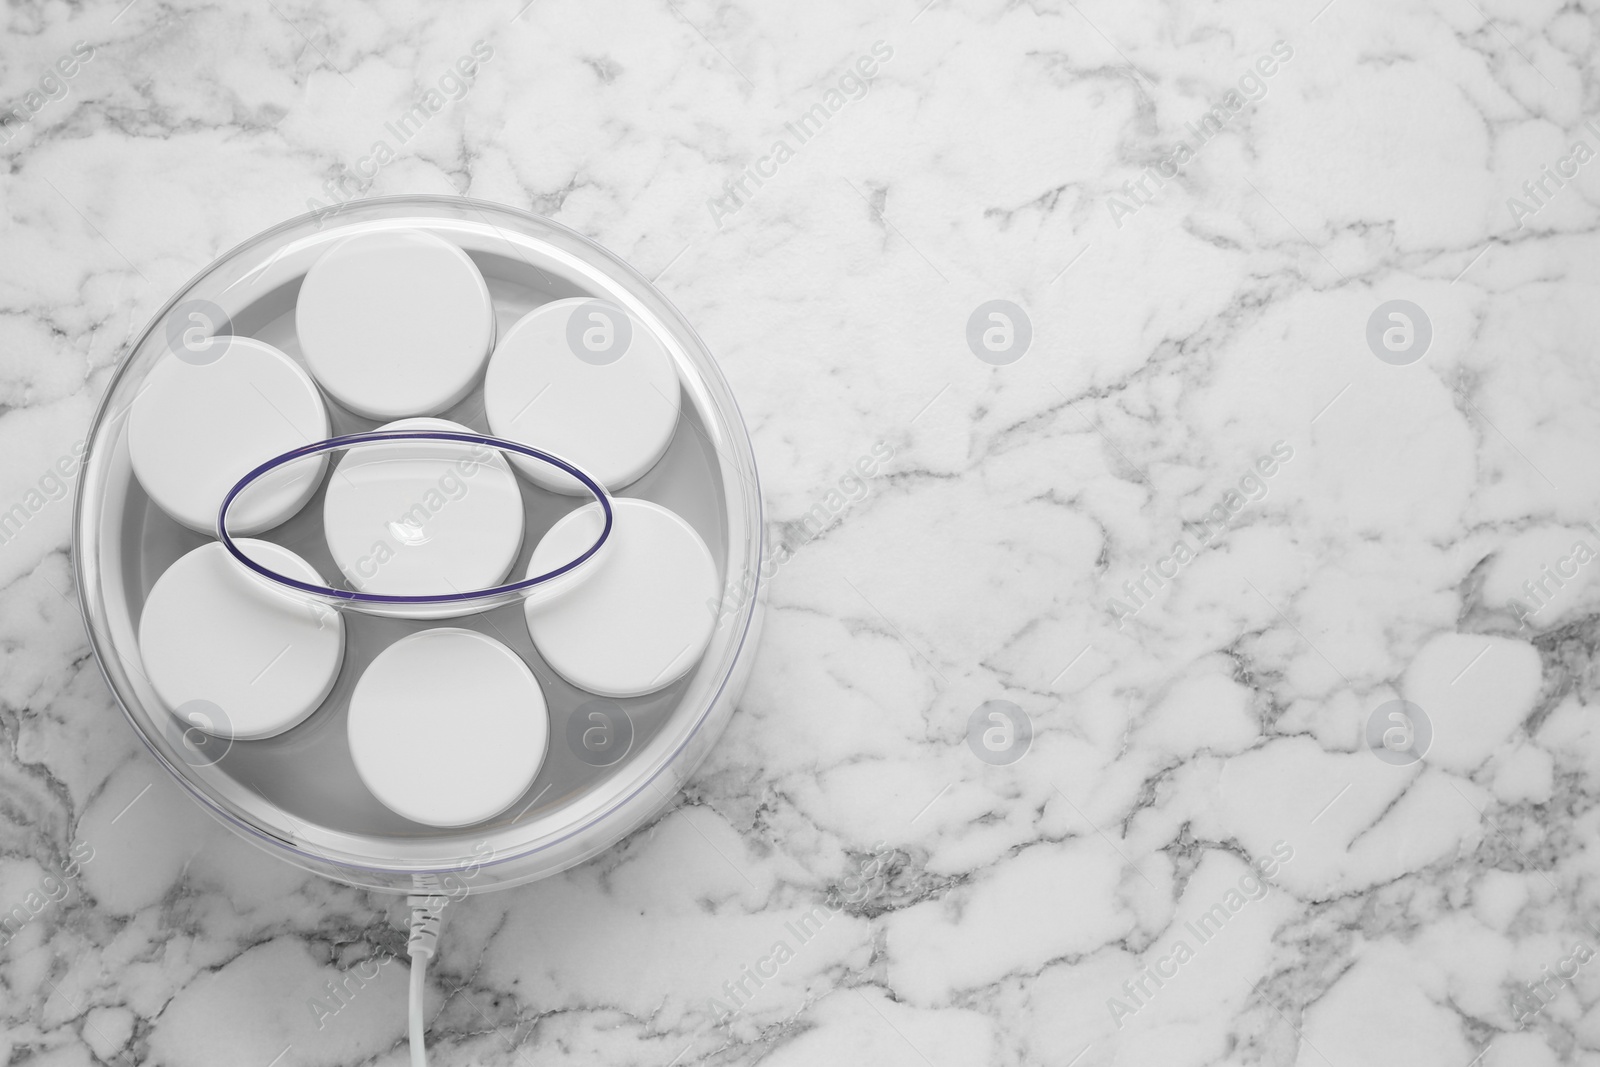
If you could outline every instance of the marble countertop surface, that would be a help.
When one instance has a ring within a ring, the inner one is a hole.
[[[449,916],[427,999],[434,1064],[1289,1065],[1328,1067],[1600,1064],[1600,734],[1593,716],[1600,623],[1600,362],[1598,6],[1502,0],[1304,0],[1275,4],[892,2],[760,5],[739,2],[414,4],[98,2],[10,4],[0,16],[0,201],[0,509],[23,506],[0,552],[0,908],[26,915],[0,949],[0,1060],[20,1065],[404,1065],[405,975],[391,966],[330,1012],[315,1005],[345,968],[403,943],[399,902],[308,876],[237,839],[188,800],[132,736],[94,663],[73,596],[68,486],[50,472],[80,438],[123,347],[178,286],[225,249],[284,218],[353,197],[412,192],[471,195],[542,213],[597,240],[650,276],[704,336],[741,400],[761,465],[772,538],[791,550],[774,577],[755,674],[724,737],[669,812],[603,858],[522,889],[476,896]],[[395,136],[420,98],[429,117]],[[450,75],[477,48],[471,80]]]

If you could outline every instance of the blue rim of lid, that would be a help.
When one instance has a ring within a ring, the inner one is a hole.
[[[279,585],[324,598],[357,604],[408,605],[465,603],[521,593],[569,573],[591,560],[607,542],[614,528],[614,510],[610,493],[587,473],[561,457],[521,443],[478,433],[432,430],[378,430],[333,437],[279,454],[254,468],[231,487],[218,511],[216,535],[227,551],[246,568]],[[228,510],[239,495],[251,484],[277,467],[311,456],[368,443],[429,440],[474,444],[519,454],[551,465],[577,479],[590,492],[604,512],[604,524],[596,541],[572,560],[543,574],[485,589],[439,594],[382,594],[340,589],[306,582],[275,572],[250,558],[237,545],[227,529]]]

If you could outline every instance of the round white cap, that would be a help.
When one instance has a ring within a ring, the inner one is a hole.
[[[616,306],[584,298],[557,300],[534,309],[507,330],[491,358],[484,385],[485,412],[493,434],[553,453],[579,467],[613,491],[640,478],[660,459],[670,443],[679,417],[680,387],[673,361],[654,334]],[[520,471],[537,485],[572,496],[588,492],[577,480],[545,462],[512,455]]]
[[[380,420],[439,413],[466,397],[476,384],[495,336],[494,312],[488,288],[478,268],[460,248],[425,231],[394,230],[355,235],[331,247],[308,269],[298,297],[295,329],[312,375],[338,402],[357,414]]]
[[[712,635],[720,590],[715,563],[700,535],[680,516],[657,504],[642,499],[615,498],[616,519],[607,554],[588,579],[556,600],[525,605],[525,615],[533,642],[550,666],[573,685],[598,695],[617,698],[642,695],[663,688],[680,678],[700,659]],[[579,508],[556,522],[532,553],[528,576],[545,572],[576,556],[594,542],[605,521],[598,502]]]
[[[305,370],[278,349],[252,338],[224,336],[212,340],[202,354],[165,352],[152,368],[129,412],[128,440],[131,463],[140,484],[162,511],[191,529],[212,535],[222,499],[237,481],[261,463],[290,450],[328,437],[329,416],[314,382]],[[325,455],[289,462],[252,483],[230,508],[229,533],[254,534],[278,525],[300,510],[315,492],[327,464]]]
[[[324,532],[330,552],[353,589],[382,594],[443,594],[481,590],[501,583],[514,564],[524,533],[524,513],[520,485],[501,451],[489,447],[447,441],[406,441],[355,445],[346,451],[329,479],[323,507]],[[409,617],[436,618],[477,612],[482,606],[436,605],[399,605],[376,612]],[[380,430],[437,430],[473,433],[468,427],[442,419],[418,418],[389,423]]]
[[[208,733],[242,740],[269,737],[294,727],[315,711],[332,688],[345,655],[343,619],[338,612],[291,591],[277,588],[244,568],[216,541],[185,554],[165,571],[150,590],[139,621],[139,648],[147,678],[164,704],[187,725],[198,721]],[[235,542],[248,557],[276,572],[308,583],[323,584],[321,576],[297,554],[271,542],[242,538]],[[203,707],[198,718],[189,711]]]
[[[360,779],[382,804],[414,822],[441,827],[464,826],[483,821],[503,811],[529,788],[543,763],[550,729],[543,691],[529,668],[507,645],[477,632],[458,628],[437,628],[414,633],[394,643],[373,660],[353,690],[348,715],[348,744]]]

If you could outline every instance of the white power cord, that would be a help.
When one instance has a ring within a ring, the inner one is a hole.
[[[414,893],[408,896],[407,902],[412,911],[408,952],[410,959],[409,1009],[409,1046],[412,1067],[428,1067],[424,1040],[425,1024],[424,1011],[427,961],[435,956],[438,937],[447,898],[439,891],[438,880],[428,875],[416,875],[414,879]]]
[[[426,957],[413,957],[410,964],[409,1027],[409,1043],[412,1067],[427,1067],[427,1056],[424,1041],[425,1022],[424,1017],[424,1005]]]

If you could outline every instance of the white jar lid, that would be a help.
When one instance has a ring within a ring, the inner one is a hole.
[[[128,444],[132,466],[141,485],[162,511],[189,528],[212,535],[223,496],[251,469],[279,454],[328,437],[329,417],[315,384],[305,370],[278,349],[252,338],[224,336],[213,339],[205,349],[164,354],[151,370],[129,413]],[[252,483],[230,508],[229,533],[254,534],[278,525],[298,511],[316,491],[327,462],[325,455],[287,463]]]
[[[296,305],[296,328],[300,344],[313,376],[339,403],[358,414],[380,420],[436,414],[465,398],[475,386],[495,337],[494,312],[488,288],[476,265],[461,249],[430,232],[399,230],[357,234],[330,248],[307,270]]]
[[[619,308],[584,298],[557,300],[534,309],[507,330],[490,360],[484,383],[485,414],[495,435],[548,451],[583,469],[612,491],[641,478],[661,457],[671,441],[679,417],[680,387],[673,362],[656,335]],[[511,457],[523,474],[537,485],[572,496],[587,493],[580,483],[553,466],[525,457]]]
[[[437,628],[414,633],[394,643],[372,661],[352,692],[347,725],[350,752],[360,779],[382,804],[412,821],[432,826],[453,827],[481,822],[506,809],[530,787],[544,761],[550,730],[543,692],[529,667],[506,645],[483,634],[461,628]]]
[[[712,635],[720,590],[715,562],[699,534],[682,517],[655,503],[641,499],[615,498],[615,522],[607,554],[588,579],[558,599],[524,606],[530,636],[549,665],[571,684],[598,695],[616,698],[638,696],[661,689],[680,678],[700,659]],[[598,536],[605,518],[598,502],[578,509],[556,522],[532,553],[528,576],[549,570],[585,550]]]
[[[139,622],[139,648],[147,678],[164,704],[188,726],[197,724],[211,734],[243,740],[268,737],[287,731],[307,718],[330,692],[341,666],[345,648],[342,616],[328,607],[274,586],[246,570],[216,541],[184,554],[165,571],[149,591]],[[273,571],[309,583],[324,584],[320,574],[298,555],[272,542],[241,538],[235,542],[243,553]]]
[[[337,463],[324,495],[323,514],[325,540],[337,565],[355,590],[385,594],[444,594],[486,589],[501,583],[514,564],[524,533],[524,508],[519,483],[501,451],[454,442],[406,441],[353,446]],[[439,605],[396,605],[376,613],[417,618],[435,618],[479,612],[481,606]],[[447,420],[420,417],[387,424],[379,430],[437,430],[473,433],[472,429]]]

